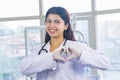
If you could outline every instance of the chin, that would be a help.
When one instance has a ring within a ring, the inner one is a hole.
[[[57,36],[52,36],[54,35],[50,36],[52,38],[57,38]]]

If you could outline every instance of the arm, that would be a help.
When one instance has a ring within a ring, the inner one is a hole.
[[[56,64],[57,66],[56,61],[56,60],[60,61],[65,62],[65,60],[62,56],[61,58],[61,54],[65,49],[66,48],[61,47],[52,52],[48,53],[43,53],[39,55],[38,54],[40,48],[39,47],[36,51],[35,49],[35,52],[34,52],[30,55],[24,58],[21,63],[21,72],[26,75],[30,75],[34,73],[41,72],[45,70],[50,69],[55,70],[56,68]]]
[[[110,65],[110,63],[107,57],[102,53],[98,52],[98,51],[91,48],[84,44],[82,44],[80,48],[82,50],[81,55],[79,59],[79,62],[85,66],[93,67],[96,68],[104,70],[108,69]]]
[[[51,53],[43,53],[39,55],[38,56],[38,52],[40,48],[38,50],[34,52],[30,55],[26,57],[22,60],[20,68],[22,73],[22,74],[26,75],[30,75],[38,72],[41,72],[48,69],[54,69],[55,66],[56,68],[56,62],[54,61]]]

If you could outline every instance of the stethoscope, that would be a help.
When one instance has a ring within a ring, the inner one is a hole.
[[[47,53],[48,53],[47,49],[44,49],[44,47],[45,47],[47,43],[45,43],[41,48],[39,52],[38,53],[39,56],[43,50],[44,51]],[[66,38],[63,44],[64,47],[65,45],[67,41],[67,40]]]

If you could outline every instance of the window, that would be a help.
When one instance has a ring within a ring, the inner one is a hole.
[[[109,70],[110,71],[105,71],[103,74],[104,78],[103,76],[104,79],[101,80],[118,80],[120,75],[120,53],[119,55],[120,49],[120,21],[119,16],[120,18],[120,13],[117,13],[115,14],[99,15],[97,17],[97,43],[98,41],[97,46],[97,48],[102,51],[103,51],[108,55],[110,59],[112,64]]]
[[[20,16],[18,17],[23,16],[30,16],[39,15],[39,0],[0,0],[0,18],[9,17],[17,17]]]
[[[0,80],[26,80],[26,78],[20,74],[19,66],[20,64],[21,59],[25,56],[25,45],[24,32],[24,28],[27,26],[39,26],[39,19],[37,20],[30,20],[14,21],[0,22],[0,60],[1,58],[0,63]]]
[[[115,9],[120,9],[120,4],[119,0],[96,0],[96,9],[97,11],[102,10]]]
[[[75,31],[77,31],[81,32],[81,36],[83,33],[83,37],[81,37],[81,41],[82,40],[86,43],[88,44],[89,42],[89,35],[88,37],[89,32],[88,28],[89,26],[90,28],[89,23],[88,21],[90,20],[85,19],[87,20],[77,20],[76,22],[76,26],[72,26],[75,27]]]
[[[70,12],[68,13],[74,13],[83,12],[87,12],[91,11],[91,0],[43,0],[43,14],[44,16],[46,12],[50,7],[55,6],[61,6],[65,8]],[[47,4],[47,5],[46,6],[46,4]],[[87,6],[86,7],[86,5],[87,5]]]

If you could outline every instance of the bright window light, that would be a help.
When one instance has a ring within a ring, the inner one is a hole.
[[[120,0],[96,0],[96,9],[97,11],[101,10],[114,9],[118,9],[116,8],[120,9]]]
[[[39,0],[0,0],[0,18],[7,17],[15,17],[18,16],[16,17],[21,16],[32,16],[40,14],[39,13]]]
[[[91,0],[43,0],[43,14],[45,14],[48,9],[53,6],[61,6],[65,8],[71,13],[85,12],[87,12],[91,11]]]

